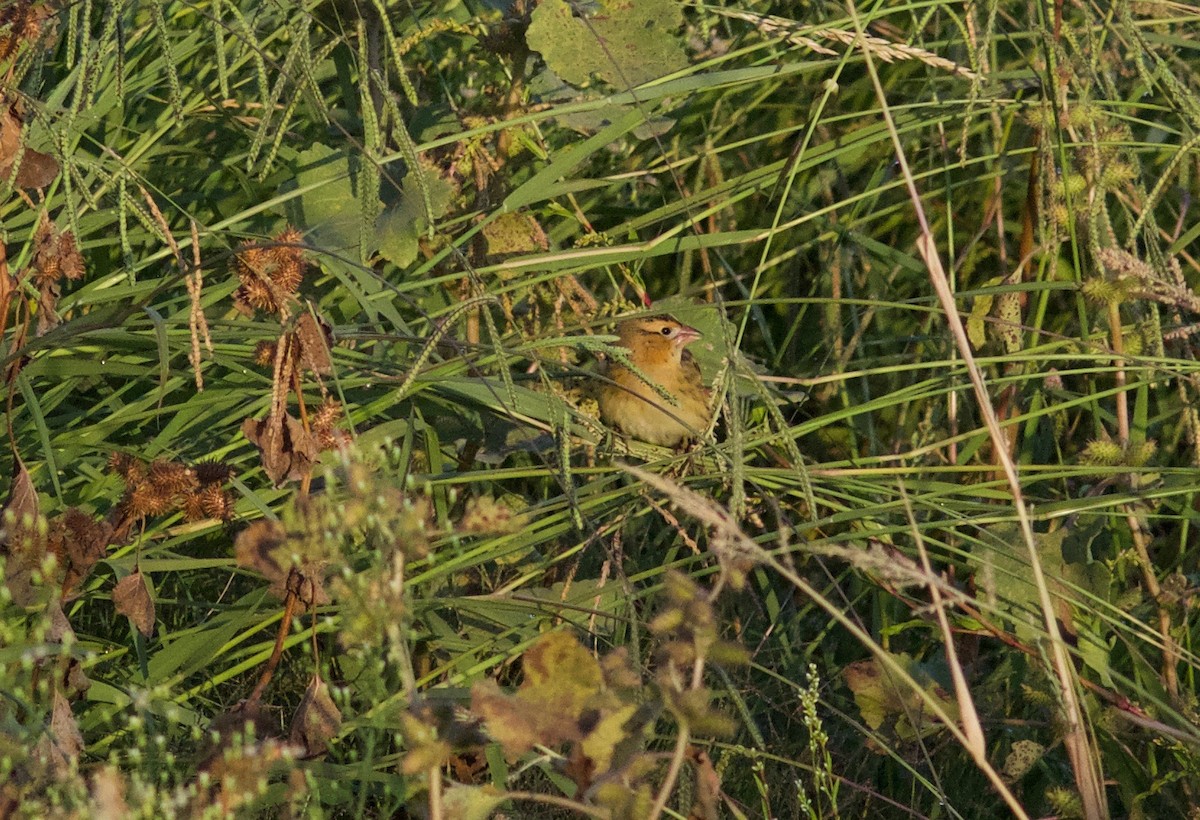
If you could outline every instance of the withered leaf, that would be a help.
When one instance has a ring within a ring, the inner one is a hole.
[[[51,155],[26,147],[15,181],[16,187],[41,189],[50,185],[58,175],[60,171],[60,166],[57,160]]]
[[[115,586],[112,595],[113,602],[117,613],[127,616],[142,635],[148,637],[153,633],[156,621],[155,606],[146,580],[139,569],[122,579]]]
[[[47,734],[43,735],[34,748],[34,754],[50,772],[59,778],[69,776],[72,764],[77,758],[83,747],[83,739],[67,699],[56,689],[53,696],[52,710]]]
[[[74,640],[75,633],[59,601],[53,600],[46,605],[46,612],[49,622],[49,628],[46,634],[46,640],[50,643],[60,643],[68,639]]]
[[[330,696],[328,686],[319,675],[313,675],[291,724],[290,735],[291,743],[304,748],[304,756],[311,757],[322,754],[326,751],[329,742],[338,734],[341,724],[341,714]]]
[[[2,241],[0,241],[0,314],[6,314],[8,305],[11,299],[12,293],[16,286],[16,282],[9,270],[7,259],[7,245]]]
[[[22,47],[34,48],[40,44],[44,47],[56,42],[57,28],[54,15],[58,10],[54,4],[47,2],[31,2],[31,0],[21,0],[21,2],[8,2],[0,4],[0,61],[7,61]]]
[[[259,520],[252,524],[238,536],[235,542],[235,552],[238,565],[256,571],[270,581],[270,593],[281,599],[290,593],[304,606],[321,606],[330,600],[324,588],[324,581],[327,570],[327,562],[309,557],[294,556],[288,548],[287,530],[277,521]]]
[[[89,815],[96,820],[123,820],[131,815],[125,796],[127,784],[123,776],[115,766],[105,765],[96,770],[91,776]]]
[[[308,475],[320,452],[318,443],[290,413],[285,413],[283,419],[270,415],[260,421],[248,417],[243,423],[243,434],[259,449],[264,469],[275,485],[279,486],[286,480],[299,480]]]
[[[721,783],[720,776],[716,771],[708,754],[702,749],[691,747],[688,754],[696,769],[696,793],[695,802],[689,814],[689,820],[720,820]]]
[[[494,816],[496,808],[509,799],[507,794],[489,785],[481,786],[472,786],[455,784],[446,789],[442,797],[443,817],[447,820],[486,820]]]
[[[22,529],[34,526],[40,514],[40,507],[36,491],[29,473],[22,460],[14,455],[14,466],[9,498],[4,510],[5,523],[4,528],[5,538],[3,544],[11,550],[16,546],[16,536]],[[10,517],[13,523],[9,523]]]
[[[9,498],[0,521],[0,553],[8,558],[4,581],[16,605],[28,607],[42,599],[39,588],[34,582],[34,576],[39,570],[46,553],[45,539],[39,535],[40,504],[30,476],[19,456],[15,460]]]
[[[504,747],[506,755],[520,755],[538,744],[552,746],[579,740],[596,726],[601,716],[599,710],[611,706],[602,695],[603,680],[599,663],[568,632],[557,632],[544,635],[523,656],[524,680],[515,695],[504,694],[493,680],[477,682],[472,689],[472,711],[485,719],[489,733]],[[591,715],[584,720],[585,706]]]
[[[301,365],[319,375],[326,375],[332,372],[332,363],[329,352],[333,344],[332,328],[322,319],[315,318],[311,313],[303,313],[298,317],[295,334],[299,347]]]
[[[12,165],[20,149],[20,142],[21,122],[11,107],[3,104],[0,108],[0,176],[7,178]]]
[[[61,319],[57,312],[57,301],[62,292],[57,282],[47,282],[39,286],[39,293],[35,336],[40,338],[61,324]]]
[[[54,673],[61,686],[61,691],[68,695],[83,694],[92,684],[84,672],[80,659],[71,655],[56,660],[53,656],[39,662],[42,666],[57,665]],[[52,598],[45,604],[45,614],[49,622],[49,628],[46,633],[46,641],[53,644],[74,643],[75,633],[62,607],[61,599]]]
[[[20,157],[20,163],[14,183],[18,188],[43,188],[49,185],[59,173],[59,164],[52,156],[27,147],[21,152],[21,137],[22,121],[12,106],[4,106],[0,113],[0,177],[7,179],[10,174],[14,162]]]
[[[286,531],[282,524],[277,521],[263,519],[254,522],[237,536],[235,543],[235,553],[238,566],[254,570],[273,583],[282,585],[286,582],[290,569],[281,562],[282,550],[286,543]]]
[[[486,252],[491,256],[509,256],[522,253],[531,253],[539,250],[544,251],[550,247],[545,233],[537,220],[531,214],[511,212],[499,216],[481,229],[486,243]]]
[[[928,708],[920,693],[904,682],[877,658],[873,657],[849,664],[843,670],[844,680],[852,692],[864,723],[873,730],[888,734],[907,742],[939,732],[944,728],[938,716]],[[953,720],[958,718],[957,704],[947,691],[932,676],[924,665],[905,653],[891,654],[894,662],[906,670],[926,694],[936,702]],[[883,752],[877,745],[868,744],[873,751]]]
[[[261,741],[271,736],[271,721],[260,701],[255,700],[242,702],[215,717],[206,732],[205,748],[198,766],[200,771],[210,771],[221,768],[226,753],[242,749],[256,741]]]
[[[416,712],[423,710],[404,711],[400,715],[400,725],[406,750],[401,763],[401,773],[408,775],[415,775],[444,765],[452,751],[450,744],[440,737],[437,726]]]

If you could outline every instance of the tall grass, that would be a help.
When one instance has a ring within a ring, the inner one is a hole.
[[[15,467],[4,522],[5,591],[0,608],[2,811],[90,813],[507,816],[1184,816],[1197,799],[1193,536],[1197,450],[1193,196],[1199,103],[1189,32],[1199,13],[1187,4],[829,3],[730,6],[643,0],[621,9],[552,3],[119,3],[4,7],[0,34],[9,114],[1,117],[5,419]],[[695,351],[720,403],[711,434],[686,453],[624,441],[603,427],[588,393],[617,314],[668,309],[705,332]]]

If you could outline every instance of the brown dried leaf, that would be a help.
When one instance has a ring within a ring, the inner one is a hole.
[[[474,786],[455,784],[445,790],[442,796],[442,816],[447,820],[486,820],[496,815],[494,810],[510,799],[507,794],[490,785]]]
[[[6,519],[11,515],[19,526],[32,526],[40,515],[40,507],[37,494],[28,471],[20,458],[14,455],[15,462],[8,503],[4,509]],[[7,536],[3,544],[10,547],[14,544],[15,529],[6,523],[5,531]],[[31,522],[25,525],[20,522]]]
[[[14,455],[15,463],[9,498],[0,521],[0,555],[7,556],[5,582],[15,603],[21,606],[32,606],[42,598],[34,581],[34,576],[40,569],[46,553],[46,541],[39,528],[40,506],[31,478],[21,459]]]
[[[53,696],[53,702],[48,732],[42,736],[34,748],[34,754],[49,771],[59,778],[67,777],[83,746],[83,739],[67,699],[56,689]]]
[[[324,583],[328,568],[327,562],[321,561],[303,561],[288,578],[288,588],[295,596],[298,601],[306,607],[310,608],[324,605],[330,603],[330,598],[324,587]],[[273,587],[272,592],[276,591]]]
[[[8,306],[11,300],[12,294],[17,285],[16,281],[10,273],[7,260],[7,245],[2,241],[0,241],[0,315],[6,315]]]
[[[132,815],[125,798],[127,783],[116,766],[105,765],[94,772],[91,778],[90,799],[87,815],[95,820],[122,820]]]
[[[15,180],[16,187],[25,188],[42,189],[48,187],[58,175],[61,169],[57,160],[51,155],[26,147]]]
[[[45,607],[49,622],[49,628],[46,633],[46,642],[51,643],[61,643],[65,640],[74,640],[75,633],[59,601],[52,601]]]
[[[229,710],[218,715],[211,723],[205,735],[205,746],[198,769],[219,774],[225,767],[227,756],[236,756],[237,752],[248,746],[255,740],[261,741],[270,737],[272,723],[260,701],[243,701]]]
[[[155,606],[146,580],[139,569],[119,581],[114,588],[112,598],[117,613],[127,616],[142,635],[149,638],[153,633],[156,621]]]
[[[341,714],[330,696],[328,686],[318,675],[314,675],[308,686],[291,724],[290,735],[290,742],[303,748],[305,757],[312,757],[325,753],[330,740],[337,736],[341,725]]]
[[[243,422],[243,435],[258,447],[265,471],[277,487],[287,480],[300,480],[309,474],[313,465],[319,457],[320,447],[300,422],[289,414],[285,414],[282,424],[273,415],[260,420],[248,418]]]
[[[416,709],[400,713],[400,727],[406,750],[400,766],[402,774],[415,775],[445,764],[452,751],[451,745],[439,736],[438,728],[432,720],[428,720],[424,710]]]
[[[57,312],[57,301],[61,293],[61,289],[56,282],[47,282],[39,285],[39,292],[37,316],[37,324],[35,330],[35,336],[40,338],[61,324],[61,319]]]
[[[299,345],[301,365],[319,375],[326,375],[332,372],[332,363],[329,352],[333,344],[332,328],[323,319],[315,318],[311,313],[304,313],[298,318],[295,333],[295,338]]]
[[[0,112],[0,178],[8,179],[14,162],[20,157],[20,163],[14,183],[19,188],[45,188],[56,178],[60,170],[58,162],[52,156],[26,147],[22,153],[21,146],[22,120],[13,106],[5,105]]]
[[[691,747],[688,755],[696,768],[696,792],[695,801],[687,820],[720,820],[721,781],[708,754],[702,749]]]
[[[240,533],[235,541],[235,553],[238,566],[250,569],[262,575],[274,584],[282,585],[286,583],[290,568],[281,562],[280,557],[287,540],[286,529],[277,521],[263,519],[254,522],[245,530]]]
[[[0,177],[7,178],[10,170],[20,148],[20,141],[21,123],[11,106],[3,105],[0,109]]]
[[[235,554],[238,565],[256,571],[270,582],[269,592],[282,600],[289,593],[304,606],[320,606],[328,603],[330,599],[323,586],[328,564],[319,558],[294,556],[289,546],[287,532],[283,525],[276,521],[258,520],[242,532],[235,541]]]
[[[48,43],[53,41],[56,28],[54,21],[55,5],[48,2],[33,3],[28,0],[19,0],[0,4],[0,61],[7,61],[22,46],[27,45],[33,47],[41,40]]]
[[[53,667],[50,673],[61,686],[60,691],[67,695],[83,694],[92,684],[84,672],[80,660],[76,657],[67,657],[63,660],[59,660],[52,656],[38,662],[42,669]],[[55,644],[75,643],[75,633],[62,607],[61,601],[55,597],[46,603],[45,614],[49,622],[49,628],[46,633],[46,643]]]
[[[505,695],[492,680],[479,681],[472,689],[472,711],[485,719],[490,734],[502,745],[508,756],[523,754],[537,744],[552,746],[582,739],[587,732],[581,720],[585,705],[597,697],[604,684],[599,662],[567,632],[554,632],[541,637],[523,656],[524,680],[515,695]]]
[[[474,684],[471,691],[471,711],[485,721],[490,735],[502,745],[506,756],[514,758],[528,751],[538,744],[551,740],[559,743],[569,732],[569,726],[555,727],[551,732],[549,726],[545,726],[545,718],[553,719],[553,715],[531,709],[526,703],[504,693],[493,680],[482,680]]]

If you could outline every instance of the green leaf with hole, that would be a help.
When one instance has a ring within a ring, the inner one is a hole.
[[[533,12],[526,39],[530,48],[541,53],[547,64],[564,80],[576,86],[586,86],[593,76],[620,89],[631,88],[679,70],[687,65],[687,59],[676,32],[683,23],[682,7],[674,0],[600,0],[596,12],[587,17],[576,17],[566,0],[544,0]]]
[[[294,180],[283,185],[283,191],[298,191],[300,195],[289,200],[287,208],[289,220],[303,228],[309,243],[356,259],[361,239],[359,224],[363,211],[353,185],[351,163],[345,154],[321,144],[314,144],[311,148],[299,154],[295,162],[296,171]]]
[[[428,196],[414,173],[410,172],[403,181],[400,200],[381,214],[376,221],[376,232],[379,252],[384,258],[400,267],[408,267],[417,258],[419,238],[436,220],[447,213],[454,195],[454,188],[431,169],[427,168],[420,171]]]

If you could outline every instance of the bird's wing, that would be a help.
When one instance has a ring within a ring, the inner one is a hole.
[[[704,384],[700,367],[694,355],[689,350],[683,350],[681,358],[681,368],[683,371],[684,383],[689,384],[699,385],[706,396],[710,395],[710,392]]]

